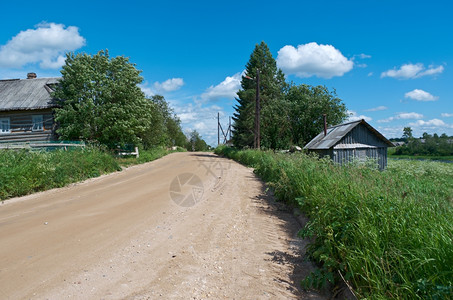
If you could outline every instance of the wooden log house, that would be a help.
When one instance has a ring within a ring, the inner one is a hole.
[[[19,142],[52,141],[56,139],[55,126],[53,110],[57,105],[56,101],[52,98],[51,94],[55,86],[60,78],[37,78],[36,73],[27,73],[27,79],[16,79],[0,80],[0,143],[14,143]]]

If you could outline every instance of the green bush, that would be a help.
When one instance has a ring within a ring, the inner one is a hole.
[[[3,200],[13,197],[21,196],[36,192],[64,186],[68,184],[84,180],[88,178],[97,177],[103,174],[121,170],[121,166],[144,163],[160,158],[173,151],[169,151],[164,148],[158,148],[140,151],[140,155],[138,159],[132,156],[124,158],[117,158],[105,149],[102,149],[97,146],[92,146],[82,149],[77,149],[69,151],[58,150],[46,152],[31,152],[27,150],[0,150],[0,199]],[[178,147],[177,152],[182,151],[186,149]]]
[[[391,161],[384,172],[364,166],[339,166],[328,160],[302,154],[278,154],[253,150],[237,151],[230,148],[217,148],[216,152],[255,168],[255,172],[273,188],[278,198],[301,208],[308,216],[310,220],[300,234],[307,237],[316,237],[309,250],[309,254],[320,264],[320,270],[307,277],[303,282],[304,286],[319,287],[330,281],[338,280],[338,271],[351,282],[358,297],[371,299],[392,298],[415,299],[419,298],[442,299],[453,297],[453,165],[434,162],[406,161]]]
[[[49,152],[32,152],[25,150],[18,151],[14,150],[0,150],[0,199],[5,199],[62,186],[89,178],[121,169],[118,163],[111,155],[95,148],[87,147],[88,148],[69,151],[60,150]]]

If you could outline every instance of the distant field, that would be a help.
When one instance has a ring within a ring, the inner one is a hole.
[[[308,252],[319,264],[322,270],[306,278],[302,285],[309,287],[321,287],[328,281],[341,281],[340,274],[352,285],[358,298],[377,299],[389,298],[402,299],[450,299],[453,295],[453,194],[453,164],[428,161],[406,160],[390,160],[387,170],[381,172],[369,166],[339,166],[326,159],[320,159],[302,154],[279,154],[254,150],[240,151],[219,147],[216,152],[255,168],[255,172],[273,188],[276,196],[281,200],[299,207],[311,220],[301,232],[302,236],[317,237]]]
[[[419,155],[415,156],[409,155],[397,155],[389,154],[388,157],[392,159],[404,159],[423,160],[451,161],[453,162],[453,156],[423,156]]]

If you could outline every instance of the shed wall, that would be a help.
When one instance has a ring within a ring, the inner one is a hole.
[[[370,146],[379,147],[386,147],[388,146],[367,128],[363,124],[359,124],[340,140],[336,145],[343,144],[365,144]]]
[[[354,161],[355,160],[375,159],[377,161],[379,169],[383,170],[387,165],[387,147],[381,147],[379,148],[366,148],[344,149],[334,149],[333,151],[332,160],[337,163],[342,164],[346,164]]]

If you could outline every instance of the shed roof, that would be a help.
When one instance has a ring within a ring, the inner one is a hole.
[[[52,89],[50,85],[58,83],[60,78],[56,77],[51,78],[22,79],[0,80],[0,111],[21,110],[25,110],[42,109],[56,106],[56,105],[51,96]]]
[[[324,136],[324,132],[320,133],[305,146],[304,149],[315,150],[324,150],[329,149],[333,147],[344,137],[353,129],[360,124],[362,124],[368,128],[374,135],[380,139],[389,146],[393,147],[394,145],[380,133],[365,121],[366,120],[361,119],[356,121],[346,123],[330,127],[327,130],[327,135]]]

